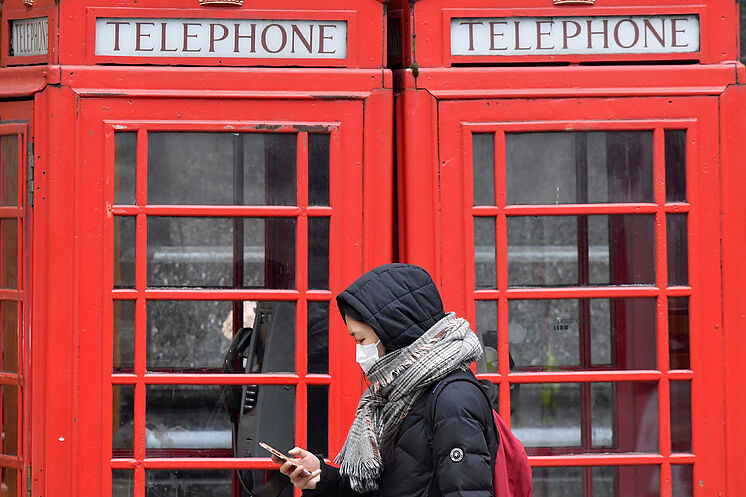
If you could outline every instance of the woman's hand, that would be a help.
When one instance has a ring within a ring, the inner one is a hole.
[[[288,476],[295,487],[302,489],[315,489],[320,479],[321,472],[319,459],[311,453],[297,446],[288,452],[296,459],[285,462],[273,455],[271,457],[274,463],[281,464],[280,472]],[[304,469],[310,471],[310,475],[305,474]]]

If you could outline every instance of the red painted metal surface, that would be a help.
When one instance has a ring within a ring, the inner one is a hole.
[[[415,61],[420,68],[448,67],[454,64],[544,64],[548,62],[576,63],[606,61],[616,61],[689,60],[707,64],[738,60],[738,5],[727,0],[710,1],[705,4],[672,0],[657,1],[654,6],[644,0],[622,0],[611,3],[598,1],[595,5],[571,5],[553,6],[549,0],[530,0],[497,6],[488,0],[475,0],[467,3],[450,0],[422,0],[410,3],[404,0],[394,0],[390,8],[402,12],[403,33],[416,35],[416,43],[404,43],[404,67],[410,67]],[[699,53],[685,56],[679,55],[581,55],[500,57],[455,57],[450,55],[450,19],[456,17],[537,17],[604,16],[608,15],[623,16],[650,14],[699,14],[702,34]]]

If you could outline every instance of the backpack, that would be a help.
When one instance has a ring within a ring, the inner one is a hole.
[[[476,385],[484,395],[485,399],[493,414],[495,431],[498,446],[494,463],[494,474],[493,479],[494,497],[532,497],[532,476],[530,464],[523,444],[517,439],[492,406],[488,393],[492,388],[492,383],[485,380],[479,381],[469,370],[452,374],[440,381],[433,390],[427,402],[425,413],[427,426],[432,426],[437,398],[445,386],[455,381],[466,381]]]

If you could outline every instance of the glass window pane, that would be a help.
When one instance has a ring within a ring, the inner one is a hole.
[[[112,385],[113,406],[112,411],[112,428],[113,432],[112,443],[112,457],[133,457],[134,437],[134,393],[135,389],[134,385]]]
[[[115,167],[114,190],[114,204],[135,204],[136,200],[136,172],[137,132],[115,132]]]
[[[114,216],[114,272],[113,279],[115,288],[135,288],[135,249],[136,217],[128,217]]]
[[[596,216],[512,216],[507,218],[508,258],[508,281],[510,286],[565,286],[654,284],[655,278],[654,247],[654,215],[600,215]]]
[[[18,373],[18,343],[19,329],[18,308],[19,304],[15,301],[2,301],[0,305],[1,322],[2,326],[1,332],[2,338],[2,362],[1,367],[2,371],[14,373]]]
[[[492,288],[496,288],[496,219],[492,217],[474,217],[475,257],[475,285],[477,289]]]
[[[583,468],[573,467],[563,467],[559,468],[547,467],[532,467],[532,481],[533,497],[578,497],[583,496]]]
[[[308,301],[307,306],[308,310],[307,315],[308,374],[327,374],[329,371],[329,302],[322,302]]]
[[[2,424],[1,422],[2,432],[1,436],[2,444],[2,454],[9,455],[18,455],[19,430],[18,423],[19,391],[17,386],[7,385],[2,385],[1,392],[2,400]]]
[[[13,496],[14,497],[20,495],[19,480],[20,482],[19,471],[12,468],[3,467],[0,468],[1,474],[2,487],[3,495]]]
[[[263,441],[281,451],[286,452],[295,446],[295,387],[290,385],[251,385],[244,388],[244,403],[235,416],[238,425],[234,448],[235,457],[269,457],[269,453],[258,445],[258,442]]]
[[[135,328],[135,300],[129,300],[123,301],[117,300],[113,302],[113,367],[115,372],[121,373],[134,371]]]
[[[665,130],[664,134],[665,138],[666,202],[685,202],[687,198],[686,181],[686,130]]]
[[[646,497],[658,497],[660,493],[660,471],[659,466],[597,466],[592,468],[593,490],[593,497],[619,497],[623,496]],[[672,494],[677,497],[677,494]]]
[[[309,205],[316,206],[330,206],[329,194],[330,134],[308,134],[308,141],[309,194],[308,199]]]
[[[145,475],[145,497],[231,497],[233,493],[232,488],[232,471],[227,470],[202,469],[198,470],[167,469],[169,470],[146,470]]]
[[[479,337],[484,349],[484,354],[482,358],[477,361],[477,372],[484,373],[498,372],[497,319],[497,301],[491,300],[485,301],[476,301],[476,332]],[[512,339],[513,329],[510,331]]]
[[[524,339],[520,342],[511,344],[511,353],[517,369],[536,368],[546,369],[577,368],[581,367],[580,358],[580,342],[579,309],[578,300],[509,300],[509,327],[511,331],[520,329]]]
[[[313,217],[308,217],[308,287],[311,289],[328,289],[329,285],[329,231],[330,219],[325,217],[321,218]]]
[[[147,302],[147,370],[153,371],[219,372],[234,335],[233,319],[235,310],[232,301],[178,301],[152,300]],[[295,302],[262,302],[256,308],[252,302],[244,302],[242,319],[245,327],[251,327],[255,330],[246,344],[247,348],[244,357],[254,354],[242,370],[248,372],[274,373],[295,371]]]
[[[112,497],[133,497],[134,493],[134,471],[128,470],[112,469]]]
[[[148,220],[148,285],[154,287],[233,287],[283,289],[295,288],[296,218],[248,218],[235,220],[228,218],[161,217],[150,216]],[[243,274],[242,281],[234,281],[236,266],[240,266]]]
[[[329,387],[326,385],[309,385],[307,392],[308,403],[307,408],[307,416],[308,424],[307,428],[308,440],[308,446],[307,450],[314,454],[321,454],[328,458],[328,439]]]
[[[19,289],[18,266],[18,223],[17,219],[2,219],[0,222],[0,236],[2,236],[2,243],[0,246],[2,253],[2,266],[0,266],[2,288],[11,289]]]
[[[688,285],[688,248],[687,225],[687,214],[666,214],[667,250],[668,286],[684,285]]]
[[[296,205],[296,181],[297,135],[285,133],[214,133],[192,132],[148,132],[148,204],[204,205]]]
[[[0,167],[2,167],[2,183],[0,193],[0,205],[5,206],[19,206],[18,192],[19,188],[19,142],[18,135],[7,135],[5,136],[0,136]]]
[[[187,457],[229,457],[233,456],[231,421],[221,401],[220,387],[213,385],[146,385],[146,457],[177,457],[181,455]]]
[[[594,448],[602,448],[609,453],[658,452],[658,417],[657,384],[653,382],[619,382],[615,383],[590,383],[522,384],[514,404],[515,410],[511,416],[511,429],[526,447],[529,454],[569,454],[582,453]]]
[[[656,369],[655,315],[656,303],[655,298],[613,299],[592,299],[570,300],[547,299],[537,300],[509,300],[509,320],[511,355],[517,370],[592,369],[602,367],[620,369]]]
[[[693,497],[693,467],[690,465],[672,465],[671,469],[672,477],[672,495],[676,497]]]
[[[580,203],[635,202],[653,202],[653,134],[651,130],[639,131],[549,132],[521,133],[506,133],[506,162],[507,204],[557,204]]]
[[[692,427],[691,404],[691,382],[687,381],[670,381],[670,398],[671,434],[672,444],[671,448],[672,452],[692,452]]]
[[[495,199],[494,182],[495,178],[494,163],[494,133],[475,133],[472,135],[473,145],[473,185],[474,205],[495,205]]]
[[[690,349],[689,326],[689,301],[688,297],[670,297],[668,301],[669,352],[669,369],[690,369]]]

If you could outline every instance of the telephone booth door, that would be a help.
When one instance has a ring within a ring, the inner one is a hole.
[[[364,160],[368,151],[386,174],[385,144],[363,143],[364,131],[371,124],[363,111],[364,99],[295,100],[82,98],[77,131],[87,139],[82,161],[102,166],[81,169],[81,217],[87,253],[80,256],[81,274],[102,276],[88,279],[81,295],[83,327],[103,330],[80,337],[85,371],[81,376],[81,392],[103,400],[79,412],[85,446],[81,451],[81,474],[101,484],[85,491],[85,495],[144,496],[199,495],[204,496],[293,495],[292,488],[257,442],[265,442],[284,452],[297,445],[328,457],[340,449],[362,388],[361,375],[354,362],[354,352],[332,298],[362,272],[364,265],[391,260],[387,245],[363,251],[362,209],[373,199],[364,190]],[[372,96],[366,104],[386,109],[385,100]],[[391,219],[385,212],[372,223]],[[385,190],[377,201],[385,208]]]
[[[718,202],[718,133],[718,99],[714,97],[635,98],[438,101],[442,281],[448,303],[461,303],[487,350],[476,371],[499,386],[499,411],[526,446],[533,466],[534,496],[635,497],[711,495],[724,479],[723,388],[721,331]]]
[[[0,470],[2,474],[0,492],[4,496],[20,497],[25,490],[24,479],[29,458],[30,446],[28,437],[30,416],[28,405],[29,398],[27,352],[29,346],[27,328],[27,304],[29,246],[27,233],[30,222],[28,204],[27,161],[29,146],[29,125],[31,118],[32,106],[30,101],[0,102],[0,386]]]

